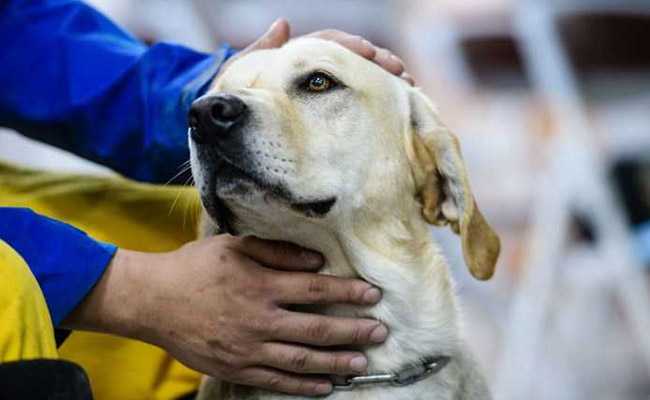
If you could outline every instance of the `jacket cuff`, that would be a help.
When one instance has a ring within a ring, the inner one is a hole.
[[[116,246],[94,240],[82,231],[69,225],[38,214],[26,208],[8,208],[0,208],[0,237],[23,257],[39,284],[47,304],[54,327],[58,326],[66,317],[85,297],[99,280],[117,250]]]

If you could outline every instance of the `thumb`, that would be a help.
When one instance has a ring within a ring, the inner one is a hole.
[[[289,40],[290,34],[290,27],[288,21],[283,18],[278,18],[259,39],[249,46],[246,50],[255,50],[277,48],[283,45]]]

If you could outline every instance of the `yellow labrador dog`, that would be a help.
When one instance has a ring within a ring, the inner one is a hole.
[[[324,253],[327,263],[321,273],[347,277],[359,277],[383,289],[383,299],[376,307],[332,306],[316,308],[315,312],[340,316],[371,317],[387,323],[391,334],[383,344],[362,349],[369,359],[369,375],[335,380],[336,390],[328,397],[335,400],[350,399],[472,400],[490,398],[486,384],[461,339],[455,295],[445,259],[430,234],[429,225],[449,225],[460,237],[466,263],[473,277],[483,280],[492,277],[501,244],[481,214],[471,193],[457,140],[440,120],[431,102],[419,91],[365,59],[332,42],[305,37],[291,42],[279,49],[256,51],[235,61],[195,105],[201,112],[194,116],[190,145],[193,174],[206,212],[205,236],[225,231],[269,239],[289,241]],[[200,399],[286,399],[294,397],[207,380],[200,394]]]

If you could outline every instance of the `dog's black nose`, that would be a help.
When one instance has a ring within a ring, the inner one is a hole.
[[[197,143],[202,144],[214,143],[220,139],[224,139],[231,133],[237,122],[241,121],[247,111],[247,106],[239,97],[230,94],[223,93],[214,95],[201,97],[192,104],[188,118],[191,135],[192,139]]]

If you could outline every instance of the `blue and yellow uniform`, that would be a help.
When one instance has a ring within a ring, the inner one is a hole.
[[[186,133],[186,115],[192,101],[202,94],[225,60],[234,53],[227,45],[214,54],[205,54],[177,45],[162,43],[148,46],[129,35],[104,16],[82,2],[58,0],[12,0],[0,3],[0,125],[12,128],[29,137],[53,145],[109,167],[126,177],[143,182],[160,183],[168,181],[188,157]],[[192,234],[178,227],[186,216],[168,211],[178,191],[191,202],[195,200],[191,191],[136,184],[123,179],[100,179],[38,173],[0,165],[0,347],[0,362],[13,359],[58,356],[52,332],[98,281],[118,246],[154,251],[169,250],[192,238]],[[106,348],[108,340],[113,346],[143,352],[163,363],[169,363],[165,356],[135,344],[87,336],[81,339],[87,351],[69,350],[73,357],[90,357],[85,364],[94,386],[92,359],[92,346]],[[141,388],[142,394],[118,398],[172,398],[170,394],[152,394]],[[98,398],[117,398],[97,393]],[[66,353],[67,342],[59,352]]]

